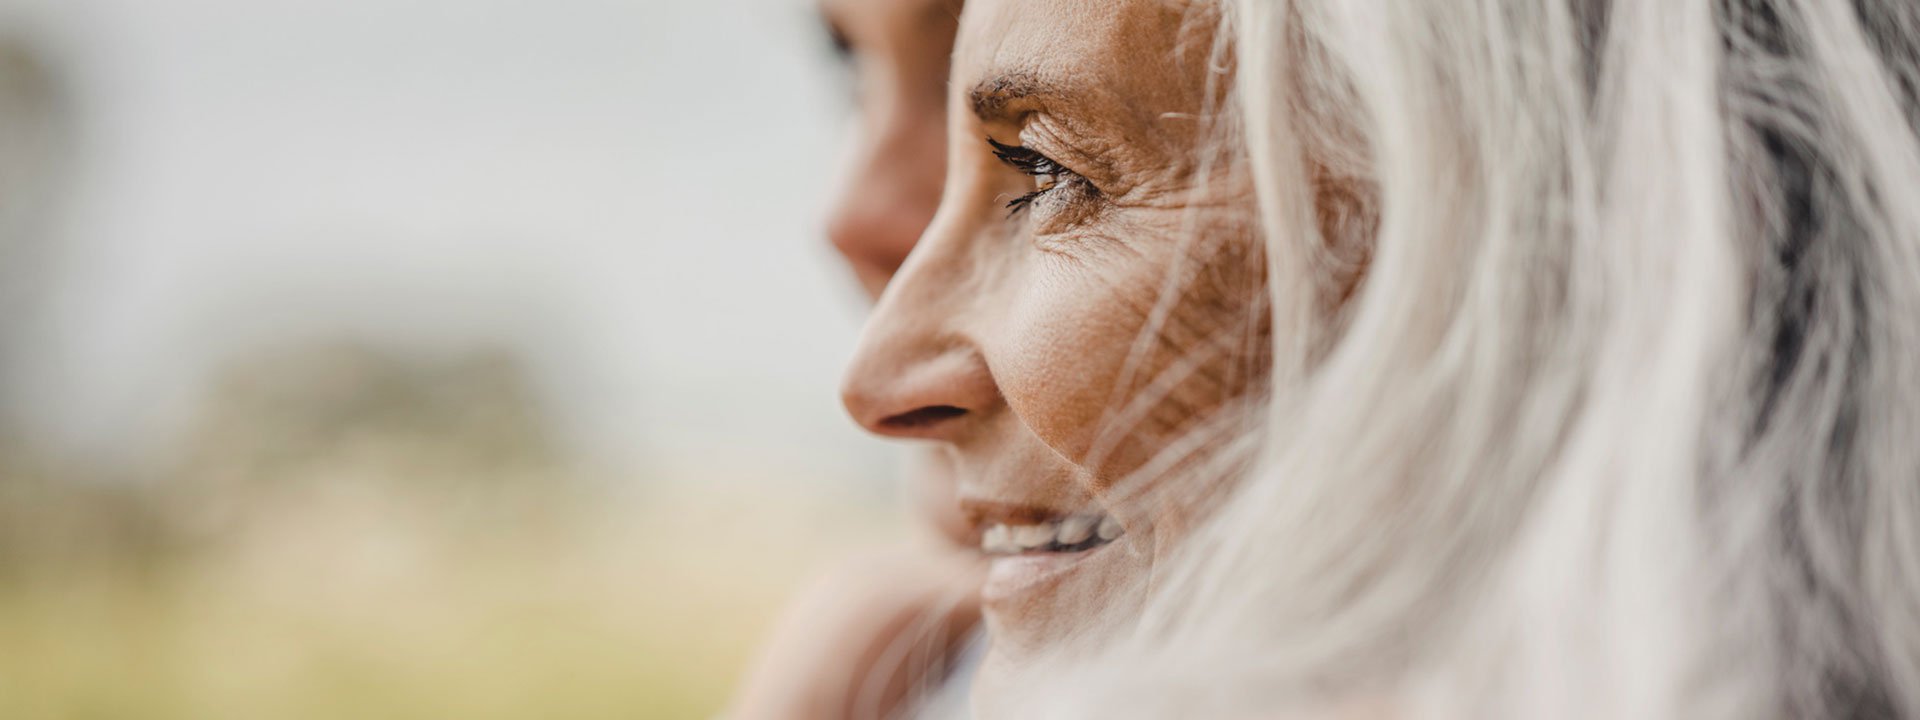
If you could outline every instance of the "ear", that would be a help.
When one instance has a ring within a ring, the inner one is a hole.
[[[1338,175],[1319,162],[1311,166],[1311,180],[1319,229],[1324,242],[1321,273],[1323,297],[1329,311],[1339,313],[1357,291],[1366,274],[1379,224],[1378,191],[1369,180],[1351,175]]]

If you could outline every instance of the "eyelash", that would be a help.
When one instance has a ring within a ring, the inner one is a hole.
[[[1009,202],[1006,206],[1009,211],[1009,219],[1031,205],[1033,201],[1078,176],[1050,158],[1028,147],[1004,144],[987,137],[995,156],[1007,165],[1024,174],[1037,178],[1052,176],[1053,181]]]

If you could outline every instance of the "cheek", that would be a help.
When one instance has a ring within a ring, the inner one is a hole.
[[[1161,447],[1246,392],[1262,373],[1266,324],[1259,300],[1263,295],[1262,261],[1250,241],[1174,262],[1174,258],[1132,254],[1123,262],[1101,263],[1041,257],[1030,265],[1007,319],[995,373],[1008,405],[1039,438],[1101,479],[1113,480],[1140,466]],[[1180,295],[1146,333],[1174,266],[1191,268],[1192,275],[1179,281]]]
[[[1020,286],[1024,288],[1008,317],[1002,361],[995,368],[1009,407],[1045,442],[1074,462],[1083,463],[1113,408],[1128,358],[1158,292],[1151,266],[1097,269],[1056,258],[1040,257],[1032,264]]]

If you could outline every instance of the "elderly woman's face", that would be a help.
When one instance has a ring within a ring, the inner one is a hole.
[[[1144,575],[1180,523],[1177,514],[1126,500],[1116,488],[1194,428],[1221,417],[1261,374],[1262,266],[1255,237],[1251,190],[1238,152],[1215,153],[1204,128],[1210,86],[1225,87],[1211,54],[1216,23],[1204,4],[1163,0],[969,0],[956,46],[949,93],[947,175],[940,207],[929,229],[879,302],[843,390],[854,418],[875,433],[934,441],[957,467],[961,507],[995,560],[983,594],[994,637],[992,666],[1004,666],[1075,623],[1075,609],[1057,597],[1125,602],[1102,592]]]

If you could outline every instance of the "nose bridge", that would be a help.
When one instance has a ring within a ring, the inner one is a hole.
[[[881,297],[865,327],[842,387],[843,401],[852,417],[869,431],[882,435],[939,439],[951,436],[971,418],[978,418],[999,403],[999,394],[981,353],[966,328],[971,305],[968,289],[981,269],[969,261],[963,227],[944,212],[937,214],[919,243]]]

